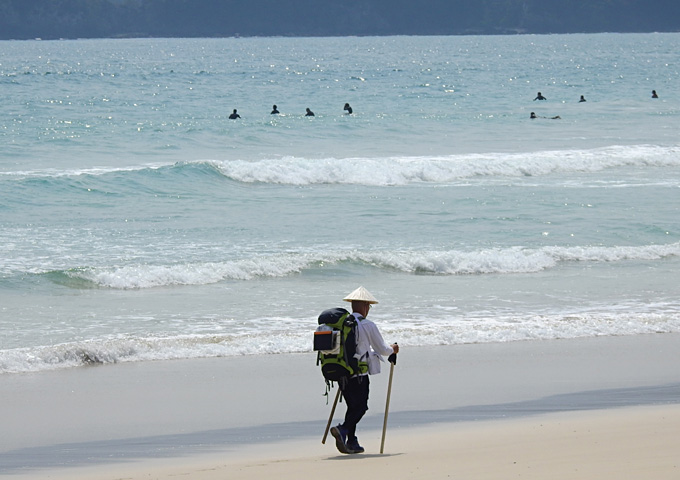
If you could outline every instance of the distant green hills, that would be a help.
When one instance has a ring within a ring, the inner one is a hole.
[[[433,35],[608,32],[659,32],[680,31],[680,0],[124,0],[0,0],[0,39],[132,37],[217,37],[240,36],[344,36],[383,35]]]

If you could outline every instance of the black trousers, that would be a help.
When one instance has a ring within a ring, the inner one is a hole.
[[[347,409],[343,426],[347,431],[347,439],[354,439],[356,436],[356,427],[357,425],[368,409],[369,387],[369,379],[368,375],[350,378],[342,390],[343,397],[347,406]]]

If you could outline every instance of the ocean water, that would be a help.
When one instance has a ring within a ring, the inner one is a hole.
[[[0,374],[80,367],[91,364],[311,351],[311,333],[321,310],[343,305],[342,297],[361,284],[381,300],[371,313],[387,340],[410,346],[680,332],[680,34],[343,38],[161,39],[0,42]],[[346,101],[355,109],[351,116],[342,111]],[[274,103],[282,115],[269,115]],[[539,91],[549,100],[533,101]],[[240,120],[227,119],[238,108]],[[316,116],[303,116],[309,106]]]

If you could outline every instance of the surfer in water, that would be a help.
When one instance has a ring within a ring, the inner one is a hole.
[[[279,114],[280,113],[277,107],[277,105],[273,105],[271,113],[272,115],[277,114]]]
[[[229,119],[233,119],[232,120],[241,118],[239,114],[237,113],[237,109],[234,109],[232,113],[232,114],[229,115]]]
[[[547,98],[543,96],[541,92],[538,92],[536,98],[534,98],[534,101],[539,100],[547,100]]]
[[[343,108],[347,113],[348,114],[352,114],[353,112],[353,110],[349,103],[345,103],[344,108]]]
[[[548,117],[538,116],[534,113],[536,112],[531,112],[530,117],[530,119],[544,118],[557,119],[561,119],[561,117],[559,116]]]
[[[583,94],[582,96],[581,94],[580,98],[579,103],[584,102],[586,102],[586,100]]]
[[[306,112],[305,116],[315,116],[315,115],[311,110],[310,108],[306,108]]]
[[[652,97],[650,98],[655,98],[653,99],[659,98],[657,94],[656,90],[652,90]]]

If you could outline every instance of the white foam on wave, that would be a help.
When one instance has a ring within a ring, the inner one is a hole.
[[[650,145],[616,146],[587,150],[568,150],[513,153],[497,153],[423,157],[341,158],[310,159],[306,158],[288,157],[278,159],[215,161],[214,165],[226,176],[239,182],[299,185],[324,184],[354,184],[376,186],[403,185],[417,183],[448,183],[476,177],[510,177],[543,176],[555,173],[594,172],[610,168],[627,166],[650,167],[671,167],[680,166],[680,146],[665,147]]]
[[[551,246],[534,249],[530,248],[516,247],[501,249],[490,249],[470,252],[456,251],[402,252],[394,254],[374,254],[364,259],[396,268],[404,272],[455,275],[459,274],[520,273],[533,273],[552,268],[563,262],[615,262],[629,260],[654,260],[672,256],[680,256],[680,242],[666,245],[606,247],[563,247]]]
[[[41,178],[56,178],[69,177],[92,176],[102,176],[113,173],[136,172],[148,170],[156,170],[174,165],[173,163],[165,163],[159,162],[157,163],[151,163],[140,165],[133,165],[120,167],[108,166],[96,166],[85,168],[78,168],[59,170],[51,168],[35,170],[0,171],[0,176],[12,177]]]
[[[614,146],[585,150],[558,150],[527,152],[468,154],[437,156],[328,158],[287,157],[246,160],[191,160],[174,163],[152,163],[119,167],[106,166],[60,170],[52,169],[0,172],[0,176],[35,178],[77,177],[86,175],[97,176],[119,173],[209,165],[226,177],[239,182],[290,185],[339,184],[353,184],[375,186],[388,186],[424,183],[449,183],[477,177],[511,177],[544,176],[557,173],[595,172],[611,168],[628,166],[639,167],[680,167],[680,146],[630,145],[626,146]]]
[[[279,256],[272,256],[238,260],[227,262],[211,262],[169,265],[134,265],[110,268],[94,268],[67,272],[68,276],[80,278],[90,281],[100,286],[119,289],[133,289],[177,285],[203,285],[215,283],[225,280],[248,280],[258,277],[280,277],[298,273],[309,266],[315,259],[307,255],[291,255],[286,254]]]
[[[66,343],[48,346],[0,350],[0,374],[46,371],[92,365],[165,360],[293,353],[309,354],[311,362],[315,361],[311,347],[311,336],[315,327],[315,319],[290,319],[272,334],[264,335],[259,331],[228,334],[183,335],[160,337],[142,337],[124,336]],[[582,312],[571,314],[556,314],[509,316],[483,316],[459,318],[419,319],[405,319],[381,323],[382,334],[389,338],[397,338],[402,346],[427,346],[577,338],[586,337],[680,332],[680,311],[666,304],[664,312],[601,312]]]
[[[427,324],[417,327],[408,326],[396,327],[380,327],[389,338],[400,338],[400,344],[424,346],[466,344],[475,343],[492,343],[516,341],[565,339],[604,336],[632,335],[658,333],[680,333],[680,312],[675,311],[664,313],[627,313],[591,312],[568,314],[525,315],[520,317],[506,316],[467,318],[463,321],[445,322],[446,324]]]
[[[0,373],[9,373],[32,372],[70,368],[81,366],[130,362],[201,358],[287,353],[297,353],[309,350],[302,338],[310,336],[298,332],[294,334],[280,332],[276,337],[270,336],[265,337],[259,332],[255,333],[200,335],[182,335],[171,337],[124,337],[97,339],[46,346],[23,348],[0,351]],[[314,332],[311,324],[306,330]]]
[[[102,287],[118,289],[135,289],[177,285],[203,285],[216,283],[226,280],[249,280],[260,277],[282,277],[299,273],[307,269],[318,268],[343,262],[354,262],[366,264],[376,268],[391,269],[407,273],[421,273],[437,275],[510,274],[538,272],[552,268],[564,262],[616,262],[632,260],[653,260],[680,256],[680,242],[662,245],[601,247],[597,246],[569,247],[550,246],[537,248],[516,247],[467,251],[458,250],[442,251],[396,251],[376,252],[344,251],[298,254],[291,253],[230,261],[168,265],[135,265],[67,271],[66,274],[72,277],[86,280]]]

